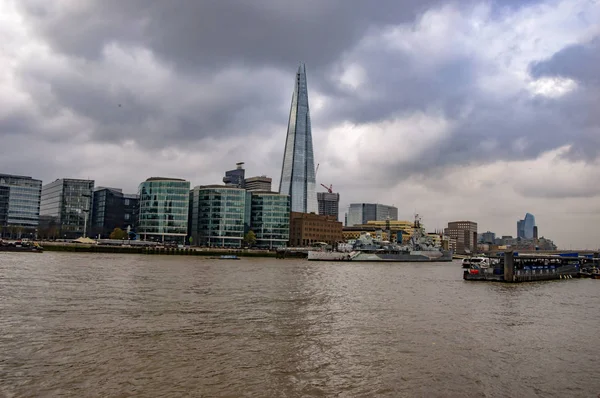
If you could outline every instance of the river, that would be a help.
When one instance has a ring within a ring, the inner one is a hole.
[[[587,279],[510,285],[505,284],[463,281],[460,263],[430,264],[332,263],[268,259],[214,260],[198,257],[57,253],[0,253],[0,397],[122,397],[131,396],[156,397],[332,397],[596,397],[600,392],[600,281]]]

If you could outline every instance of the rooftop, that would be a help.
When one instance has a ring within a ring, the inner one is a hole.
[[[175,181],[188,182],[184,179],[176,178],[160,177],[151,177],[146,180],[147,182],[154,181]]]

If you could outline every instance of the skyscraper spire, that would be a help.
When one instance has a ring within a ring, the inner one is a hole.
[[[318,212],[316,189],[316,183],[311,125],[310,119],[305,65],[301,63],[296,74],[295,85],[291,105],[280,183],[279,192],[291,196],[291,211],[305,213]]]

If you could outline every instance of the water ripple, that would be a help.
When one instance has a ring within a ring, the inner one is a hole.
[[[459,264],[395,264],[315,263],[299,260],[245,259],[238,261],[218,261],[186,257],[45,253],[41,255],[0,252],[0,396],[13,397],[110,397],[142,396],[146,397],[215,396],[246,397],[517,397],[588,397],[600,394],[600,381],[595,375],[600,355],[597,339],[600,302],[598,281],[579,280],[510,285],[463,282]]]

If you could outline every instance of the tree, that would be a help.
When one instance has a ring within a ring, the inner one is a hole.
[[[244,237],[244,243],[245,243],[249,246],[253,246],[256,242],[256,236],[254,232],[255,231],[250,230]]]
[[[116,227],[111,233],[109,236],[110,239],[116,239],[121,240],[126,238],[128,233],[120,228]]]

